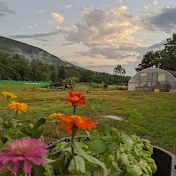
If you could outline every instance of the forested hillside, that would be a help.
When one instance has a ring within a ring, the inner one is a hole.
[[[60,80],[61,79],[65,79],[73,76],[78,78],[80,82],[90,82],[101,83],[103,82],[107,84],[123,84],[128,82],[129,78],[129,77],[125,76],[109,75],[111,74],[105,73],[101,73],[83,69],[72,66],[67,67],[61,66],[57,66],[49,65],[40,61],[37,59],[33,59],[30,61],[24,57],[20,55],[16,54],[14,55],[10,55],[4,52],[0,51],[0,80],[20,80],[41,81],[47,81],[56,82]]]

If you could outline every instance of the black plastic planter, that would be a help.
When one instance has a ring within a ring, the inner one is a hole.
[[[152,158],[154,159],[157,166],[157,172],[152,176],[176,176],[176,156],[169,152],[159,147],[155,146],[153,148],[153,153]],[[55,142],[51,143],[50,142],[47,146],[48,149],[51,149],[55,147],[55,145],[61,142],[70,142],[71,137],[65,137]],[[86,136],[78,136],[75,138],[79,141],[84,140],[82,141],[89,140],[90,139]]]
[[[157,173],[153,176],[176,176],[176,156],[169,152],[159,147],[154,146],[153,149],[153,153],[152,158],[154,159],[157,166]]]

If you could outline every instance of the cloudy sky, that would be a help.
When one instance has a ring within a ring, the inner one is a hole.
[[[156,49],[162,46],[166,39],[172,35],[176,26],[176,0],[0,0],[0,35],[24,42],[41,48],[57,56],[62,59],[82,67],[98,71],[112,73],[114,67],[118,64],[122,65],[126,68],[128,76],[135,74],[135,67],[139,64],[143,54],[150,49]]]

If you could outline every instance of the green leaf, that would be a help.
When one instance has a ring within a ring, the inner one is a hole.
[[[116,170],[116,171],[120,170],[118,166],[118,163],[116,161],[112,161],[112,165]]]
[[[106,123],[105,126],[104,132],[106,136],[110,136],[110,129],[108,125]]]
[[[14,129],[15,130],[18,124],[16,123],[17,122],[12,120],[11,122],[12,124],[11,125],[12,129]]]
[[[57,161],[55,158],[55,160],[47,158],[46,159],[48,163],[48,165],[53,163]]]
[[[0,124],[2,125],[4,122],[2,118],[0,118]]]
[[[43,165],[43,166],[45,169],[45,176],[55,176],[53,167],[49,165]]]
[[[45,124],[46,120],[45,118],[40,118],[36,123],[33,128],[33,129],[37,129],[38,128],[44,124]]]
[[[92,141],[91,142],[89,148],[93,153],[104,153],[106,151],[107,147],[104,141],[100,139],[96,139]]]
[[[97,159],[89,155],[83,150],[82,149],[77,142],[76,144],[75,142],[74,147],[75,153],[81,156],[85,159],[92,163],[100,166],[101,168],[102,166],[103,172],[103,176],[107,176],[108,175],[108,171],[104,163],[103,163]]]
[[[130,136],[126,135],[123,133],[122,136],[123,141],[125,145],[125,146],[130,147],[133,145],[133,140]]]
[[[38,138],[36,139],[40,138],[43,132],[43,129],[40,130],[38,129],[34,130],[32,130],[31,138]]]
[[[7,170],[1,171],[0,175],[1,173],[1,176],[14,176],[14,174],[11,174],[11,170],[9,169],[5,169]]]
[[[139,166],[135,165],[130,165],[132,166],[127,167],[127,176],[142,176],[143,173]]]
[[[44,176],[44,168],[41,164],[40,166],[34,165],[33,170],[32,172],[34,176]]]
[[[30,128],[24,128],[24,127],[19,130],[26,135],[31,137],[31,132]]]
[[[97,167],[94,171],[93,176],[102,176],[102,171],[98,168]]]
[[[120,158],[122,162],[125,166],[129,166],[130,164],[128,157],[126,153],[122,153],[120,156]]]
[[[4,134],[0,137],[6,138],[8,141],[12,141],[13,140],[12,137],[9,136],[9,134]]]
[[[90,133],[87,129],[86,132],[86,133],[89,139],[92,140],[92,138]]]
[[[122,176],[123,171],[122,173],[122,171],[117,171],[119,172],[116,172],[109,176]]]
[[[108,147],[108,154],[113,154],[115,152],[116,146],[112,143],[113,144],[109,144]]]
[[[85,161],[84,158],[78,155],[74,157],[75,158],[71,160],[68,170],[72,173],[77,173],[76,168],[77,165],[78,172],[79,170],[81,173],[85,173],[86,171],[85,165]],[[76,166],[75,167],[75,163],[76,161]]]

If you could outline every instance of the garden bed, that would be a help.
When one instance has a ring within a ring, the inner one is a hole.
[[[153,146],[153,151],[152,158],[154,159],[157,166],[157,172],[152,176],[176,176],[176,156],[171,153],[170,152],[163,149],[159,147],[155,146]],[[58,143],[65,142],[70,142],[71,138],[72,137],[65,137],[61,139],[56,141],[56,142],[49,143],[47,146],[47,150],[48,148],[49,150],[55,147]],[[87,136],[78,136],[76,137],[77,141],[84,141],[89,140],[89,137]],[[58,151],[58,153],[60,152],[62,151]]]

